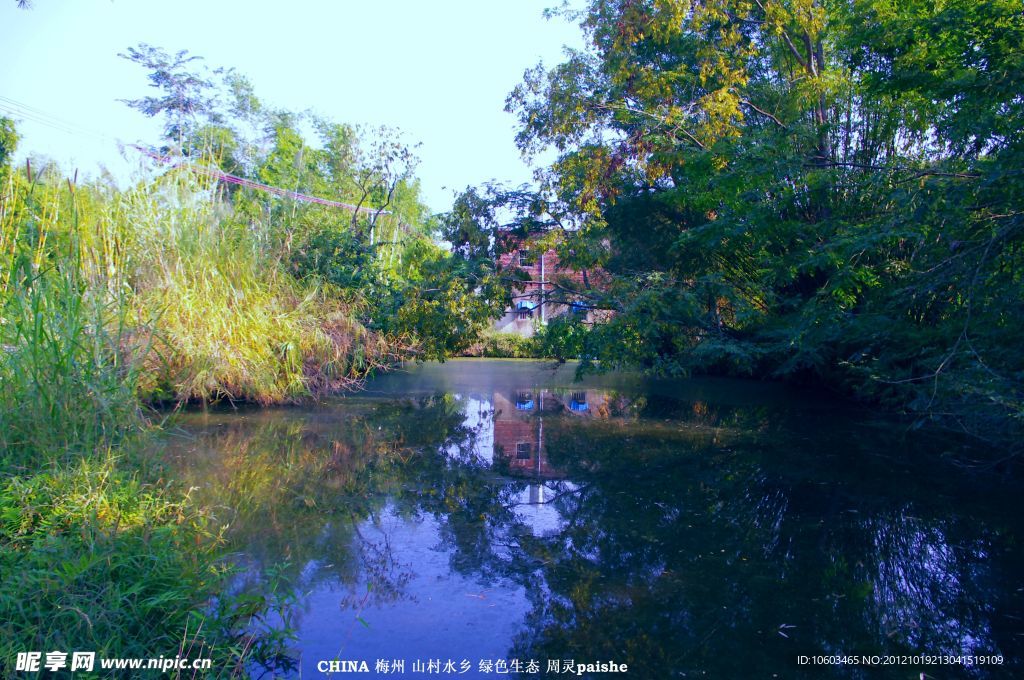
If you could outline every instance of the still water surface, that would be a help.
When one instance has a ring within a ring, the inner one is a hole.
[[[1024,677],[1024,530],[1018,484],[967,471],[953,462],[961,446],[822,398],[774,385],[715,379],[658,382],[619,374],[574,383],[572,367],[525,361],[463,360],[412,368],[376,378],[364,392],[312,408],[189,413],[168,438],[166,456],[227,528],[247,587],[259,589],[274,581],[296,638],[291,676],[318,677],[317,662],[333,659],[366,660],[372,673],[378,660],[405,660],[405,677],[438,677],[413,671],[416,660],[452,661],[463,677],[481,677],[480,660],[521,660],[524,677],[570,677],[546,674],[549,661],[628,663],[628,678],[927,677]],[[872,669],[799,666],[799,655],[911,655],[1002,656],[1003,666],[906,666]],[[525,673],[529,660],[537,660],[539,673]]]

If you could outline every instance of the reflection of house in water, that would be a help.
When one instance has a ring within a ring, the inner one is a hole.
[[[523,389],[508,393],[495,392],[493,396],[494,415],[493,432],[494,460],[504,462],[512,472],[548,479],[559,478],[563,474],[550,466],[544,433],[544,417],[562,414],[573,416],[590,416],[603,411],[607,398],[603,392],[578,390],[572,391],[555,391],[547,389]]]

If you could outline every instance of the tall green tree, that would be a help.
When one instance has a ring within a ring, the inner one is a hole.
[[[560,154],[545,172],[543,191],[572,210],[577,219],[567,238],[570,251],[589,251],[613,275],[602,304],[618,313],[588,335],[583,352],[609,366],[627,362],[665,373],[719,370],[825,381],[869,398],[926,413],[1018,415],[1024,367],[1011,346],[1024,332],[1021,319],[1021,95],[1023,15],[1017,2],[828,0],[592,0],[578,17],[588,45],[551,69],[532,68],[506,102],[519,121],[518,145],[527,156],[552,147]]]
[[[208,74],[192,66],[193,62],[202,61],[201,57],[189,55],[187,50],[181,50],[172,55],[160,48],[145,43],[141,43],[118,55],[147,69],[150,86],[160,91],[159,95],[121,101],[150,117],[163,117],[163,134],[165,139],[181,147],[204,119],[212,118],[211,122],[219,122],[219,117],[212,113],[213,98],[212,91],[213,83]]]

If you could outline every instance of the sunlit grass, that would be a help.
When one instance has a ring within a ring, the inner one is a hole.
[[[117,470],[111,462],[83,460],[76,465],[27,477],[10,477],[0,487],[0,565],[5,575],[0,588],[0,658],[12,660],[18,650],[85,649],[107,654],[148,656],[171,653],[178,648],[178,636],[190,620],[200,618],[207,595],[221,584],[223,569],[216,564],[218,538],[210,532],[202,515],[183,497],[173,502],[163,490],[147,486]]]
[[[80,649],[108,656],[159,656],[191,646],[191,656],[213,656],[228,673],[243,673],[247,658],[273,658],[286,643],[287,632],[252,626],[252,619],[275,605],[260,595],[226,593],[229,572],[215,518],[191,499],[190,492],[158,471],[137,471],[132,455],[146,444],[157,402],[231,398],[272,404],[347,386],[387,356],[385,342],[356,323],[348,307],[317,288],[291,279],[279,266],[280,246],[272,225],[237,222],[209,187],[182,170],[125,191],[76,186],[55,177],[10,177],[0,192],[0,570],[0,676],[18,651]]]
[[[106,219],[83,219],[75,191],[51,185],[19,186],[11,180],[0,199],[0,256],[4,265],[0,272],[0,347],[0,461],[15,465],[27,459],[37,463],[40,455],[71,451],[81,453],[145,424],[135,392],[136,356],[127,344],[131,298],[120,277],[120,259],[111,244],[117,237],[109,233]]]
[[[278,242],[273,225],[241,222],[224,212],[209,188],[185,173],[167,178],[159,191],[132,195],[128,213],[139,243],[140,261],[136,297],[137,316],[156,320],[159,361],[148,361],[144,389],[159,398],[214,400],[224,398],[270,403],[289,401],[336,387],[362,375],[384,355],[383,344],[353,319],[346,308],[315,287],[298,282],[281,271]]]

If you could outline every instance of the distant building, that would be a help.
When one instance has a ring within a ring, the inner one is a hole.
[[[524,337],[532,337],[539,326],[546,324],[555,317],[568,314],[578,315],[588,322],[593,323],[603,313],[591,308],[581,296],[574,300],[567,287],[584,288],[593,282],[594,274],[576,270],[562,265],[555,251],[551,248],[541,252],[524,244],[500,256],[498,263],[501,268],[520,268],[528,274],[529,278],[521,291],[514,291],[512,304],[492,326],[494,331],[506,333],[514,333]]]

